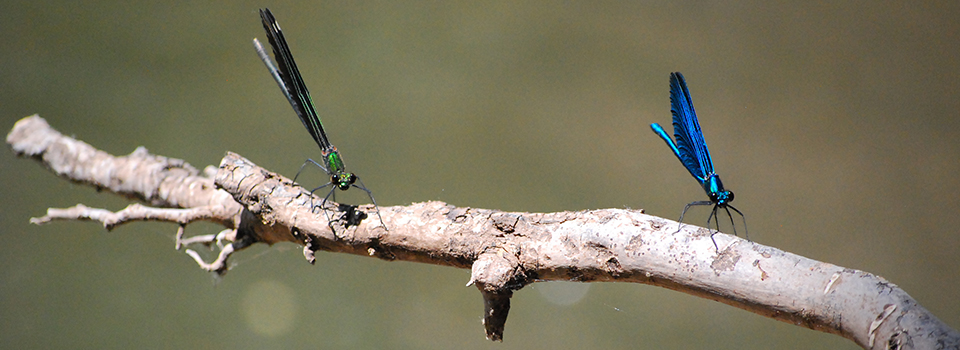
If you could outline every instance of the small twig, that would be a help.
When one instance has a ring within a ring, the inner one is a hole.
[[[227,244],[222,249],[219,254],[217,259],[209,264],[205,263],[198,253],[190,249],[185,250],[185,253],[193,257],[200,267],[205,270],[218,273],[219,275],[223,275],[227,268],[227,258],[235,252],[232,244]]]
[[[182,224],[188,224],[200,220],[210,220],[214,212],[207,207],[201,207],[186,209],[158,208],[144,206],[139,204],[132,204],[120,211],[112,212],[108,210],[88,207],[82,204],[65,209],[49,208],[45,217],[31,218],[30,222],[34,224],[45,224],[55,220],[89,220],[101,222],[107,230],[111,230],[120,225],[136,221],[155,221],[174,222]]]

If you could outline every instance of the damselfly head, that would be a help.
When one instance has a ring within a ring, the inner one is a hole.
[[[708,194],[710,200],[714,203],[722,205],[734,201],[734,192],[727,190],[716,192],[712,192]]]
[[[340,173],[342,174],[331,175],[331,183],[335,184],[335,186],[341,190],[345,190],[349,189],[351,185],[352,185],[356,182],[357,178],[354,174],[350,173]]]

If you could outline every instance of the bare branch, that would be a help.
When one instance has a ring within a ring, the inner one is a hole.
[[[52,210],[35,224],[57,219],[98,220],[108,227],[133,220],[153,220],[178,222],[178,245],[198,243],[222,247],[218,258],[208,265],[193,250],[186,251],[203,269],[225,273],[227,257],[254,243],[293,242],[304,246],[304,256],[311,262],[316,251],[327,251],[472,269],[469,283],[477,286],[484,300],[484,325],[489,339],[501,340],[513,292],[533,282],[554,280],[634,282],[659,286],[714,300],[781,321],[847,337],[865,348],[960,348],[960,334],[942,323],[897,286],[876,275],[820,262],[724,234],[715,235],[719,250],[714,247],[709,230],[685,224],[679,232],[675,222],[643,214],[640,210],[608,209],[552,213],[528,213],[457,207],[439,201],[380,208],[385,227],[377,220],[366,220],[374,215],[372,206],[353,207],[330,204],[320,209],[312,205],[320,200],[281,175],[263,169],[231,152],[224,157],[214,180],[200,175],[184,162],[148,154],[143,148],[126,157],[114,157],[56,133],[37,116],[19,121],[7,139],[16,153],[37,158],[63,178],[104,188],[154,205],[184,209],[158,209],[133,205],[117,213],[79,206],[63,211]],[[224,224],[225,231],[180,240],[185,225],[195,220],[208,220]]]
[[[43,119],[36,115],[19,120],[7,137],[7,142],[17,155],[35,159],[58,175],[73,182],[89,185],[160,207],[149,207],[138,204],[133,204],[118,212],[88,207],[81,204],[65,209],[49,208],[46,216],[30,219],[33,224],[44,224],[54,220],[92,220],[101,222],[108,230],[124,223],[135,221],[166,221],[180,224],[176,249],[182,246],[183,225],[199,220],[205,220],[221,224],[234,232],[240,226],[244,210],[227,192],[215,189],[211,175],[216,172],[212,167],[201,174],[198,170],[182,160],[153,155],[141,146],[129,155],[117,157],[97,149],[81,141],[65,136],[54,129]],[[203,268],[219,267],[213,271],[226,273],[225,261],[229,254],[221,252],[222,264],[200,264]],[[248,245],[256,242],[255,238],[243,237],[242,243]],[[233,242],[237,237],[228,238]]]

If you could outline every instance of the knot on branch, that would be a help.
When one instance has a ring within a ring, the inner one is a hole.
[[[527,277],[520,265],[519,255],[502,247],[490,248],[480,255],[472,266],[471,280],[467,285],[475,284],[484,299],[484,324],[487,340],[502,341],[504,327],[510,308],[510,299],[514,291],[523,287],[527,282]]]

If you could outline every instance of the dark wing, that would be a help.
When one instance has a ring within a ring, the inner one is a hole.
[[[300,74],[290,50],[278,24],[269,9],[262,9],[260,13],[263,25],[273,50],[281,78],[283,83],[281,87],[285,89],[284,93],[303,124],[322,150],[326,150],[332,147],[325,134],[319,117],[316,112],[313,102]],[[269,68],[271,64],[265,60]]]
[[[695,178],[703,184],[714,171],[711,158],[705,142],[697,119],[692,100],[684,79],[680,72],[671,73],[671,109],[673,116],[674,135],[682,163]]]

